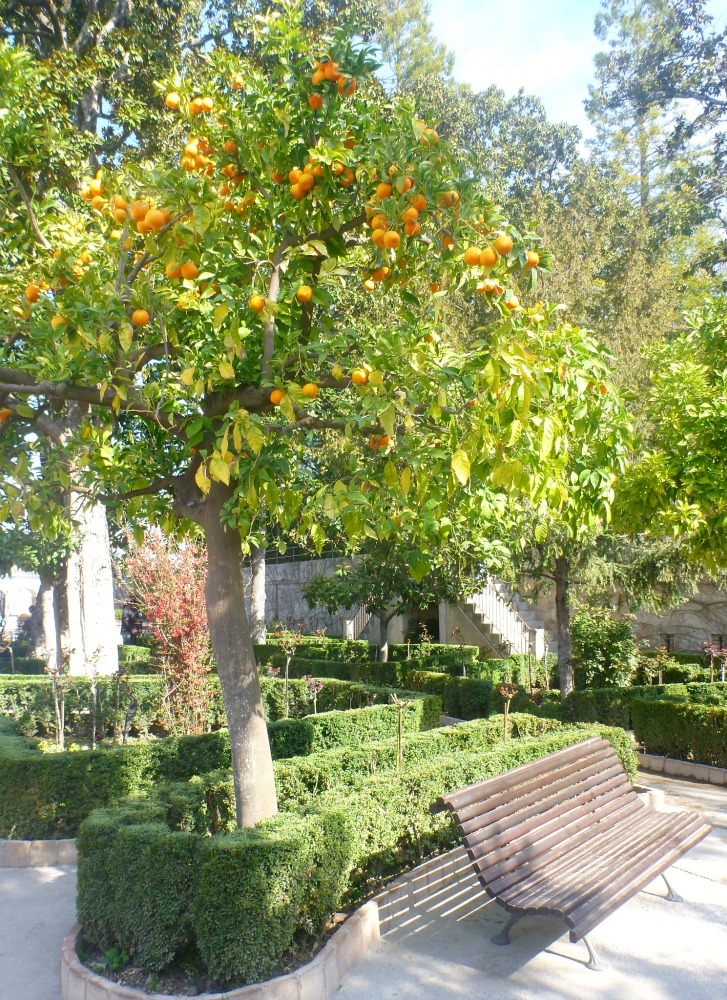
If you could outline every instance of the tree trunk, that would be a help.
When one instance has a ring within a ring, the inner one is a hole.
[[[36,601],[36,613],[38,625],[34,654],[45,661],[51,669],[56,669],[60,666],[59,649],[59,637],[57,631],[56,589],[53,580],[41,574],[41,581]]]
[[[379,615],[380,632],[379,662],[388,662],[388,625],[392,616]]]
[[[560,684],[560,695],[563,700],[574,688],[571,653],[570,626],[570,610],[568,602],[569,564],[567,558],[561,556],[555,560],[554,574],[555,584],[556,630],[558,648],[558,665]]]
[[[69,674],[108,675],[115,673],[118,668],[117,626],[114,615],[113,583],[110,544],[105,507],[101,503],[88,504],[72,493],[71,500],[71,516],[76,527],[76,543],[68,558],[68,572],[67,591],[69,635]]]
[[[251,625],[252,639],[254,644],[266,644],[266,550],[265,545],[251,548]]]
[[[225,528],[220,522],[221,508],[231,495],[230,489],[214,482],[205,504],[202,519],[206,534],[208,560],[206,602],[210,635],[220,681],[227,719],[230,738],[238,827],[250,827],[278,812],[273,767],[259,680],[246,613],[242,550],[238,533]]]

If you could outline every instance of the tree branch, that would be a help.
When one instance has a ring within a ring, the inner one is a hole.
[[[50,244],[46,239],[40,229],[30,199],[20,178],[12,164],[6,161],[6,168],[13,184],[20,196],[25,206],[29,219],[31,227],[35,235],[37,240],[43,249],[48,250],[52,249]]]

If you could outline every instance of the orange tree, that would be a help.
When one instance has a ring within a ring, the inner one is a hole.
[[[43,238],[1,279],[0,421],[33,447],[43,433],[53,438],[43,476],[67,475],[69,448],[74,451],[75,488],[120,505],[131,520],[181,528],[193,521],[204,530],[209,558],[205,602],[229,725],[239,824],[249,826],[277,810],[272,765],[244,599],[242,557],[261,509],[282,528],[321,547],[330,525],[341,525],[352,545],[368,537],[418,536],[425,551],[481,513],[490,489],[521,492],[558,507],[568,494],[564,478],[568,417],[599,360],[591,344],[579,332],[551,330],[546,310],[520,308],[515,288],[532,282],[547,256],[506,222],[472,174],[463,174],[436,135],[405,102],[382,103],[369,54],[343,32],[313,47],[293,6],[252,19],[247,57],[213,52],[159,90],[179,145],[179,159],[101,171],[43,217]],[[454,289],[488,298],[498,319],[463,351],[447,344],[440,320],[440,300]],[[306,492],[296,488],[302,461],[314,469],[317,451],[334,434],[346,453],[345,474]],[[384,323],[345,308],[350,286],[393,303]],[[60,435],[53,423],[69,400],[87,415]],[[27,500],[38,524],[44,513],[41,493]],[[34,468],[28,460],[13,467],[17,479]]]

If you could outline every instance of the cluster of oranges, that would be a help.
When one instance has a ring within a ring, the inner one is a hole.
[[[311,381],[303,385],[301,389],[302,394],[310,399],[314,399],[318,395],[319,389],[317,385]],[[284,391],[278,388],[276,388],[271,391],[269,398],[271,403],[276,406],[280,405],[281,402],[285,395]]]
[[[198,136],[189,139],[185,145],[180,160],[180,165],[189,172],[195,171],[212,176],[215,168],[215,161],[210,154],[215,154],[206,137]]]
[[[199,96],[192,99],[188,104],[188,111],[191,116],[195,117],[203,113],[210,113],[214,107],[214,101],[212,97],[206,96],[203,97]],[[165,103],[166,107],[172,110],[178,110],[181,103],[181,98],[179,94],[175,92],[169,92],[165,98]]]
[[[98,176],[84,185],[81,191],[81,197],[90,203],[95,210],[112,217],[120,225],[130,220],[136,223],[138,233],[144,235],[161,229],[173,219],[172,213],[167,208],[157,208],[149,201],[140,200],[129,203],[120,195],[113,195],[108,199],[104,194],[104,184]],[[110,236],[115,239],[120,238],[121,232],[115,229]]]
[[[357,85],[356,79],[348,76],[339,71],[337,63],[329,58],[321,60],[316,60],[316,70],[312,73],[311,81],[314,86],[324,85],[328,83],[335,84],[338,94],[343,97],[354,95]],[[309,106],[315,110],[320,110],[323,105],[323,93],[315,92],[308,97]]]
[[[374,204],[367,207],[368,223],[371,229],[371,240],[377,246],[395,250],[401,243],[401,236],[396,227],[401,225],[406,236],[411,237],[417,236],[421,231],[420,214],[426,210],[428,204],[426,198],[420,193],[411,193],[415,183],[411,177],[404,175],[398,182],[394,181],[398,168],[393,164],[389,169],[390,181],[383,181],[377,184],[373,200]],[[394,196],[394,182],[397,190],[406,195],[407,207],[400,212],[382,204]],[[399,216],[395,219],[391,216],[395,212]]]
[[[370,437],[368,443],[371,448],[375,450],[386,448],[391,444],[391,440],[388,434],[381,435],[374,435]]]
[[[290,185],[290,194],[296,200],[303,200],[313,189],[318,179],[323,179],[326,173],[324,165],[312,157],[301,169],[295,167],[289,171],[287,178]],[[339,161],[334,161],[329,168],[332,176],[337,179],[341,187],[349,187],[354,183],[355,177],[354,172]],[[274,183],[282,183],[285,179],[285,174],[275,170],[270,174]]]

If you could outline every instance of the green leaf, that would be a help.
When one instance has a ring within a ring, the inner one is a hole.
[[[17,415],[27,418],[31,419],[35,417],[35,414],[31,407],[24,404],[17,404],[14,408]]]
[[[453,453],[451,461],[451,468],[456,477],[463,486],[469,481],[470,475],[470,461],[466,452],[459,448]]]
[[[193,210],[192,217],[195,230],[202,236],[209,226],[211,219],[211,215],[208,209],[203,204],[196,204]]]

